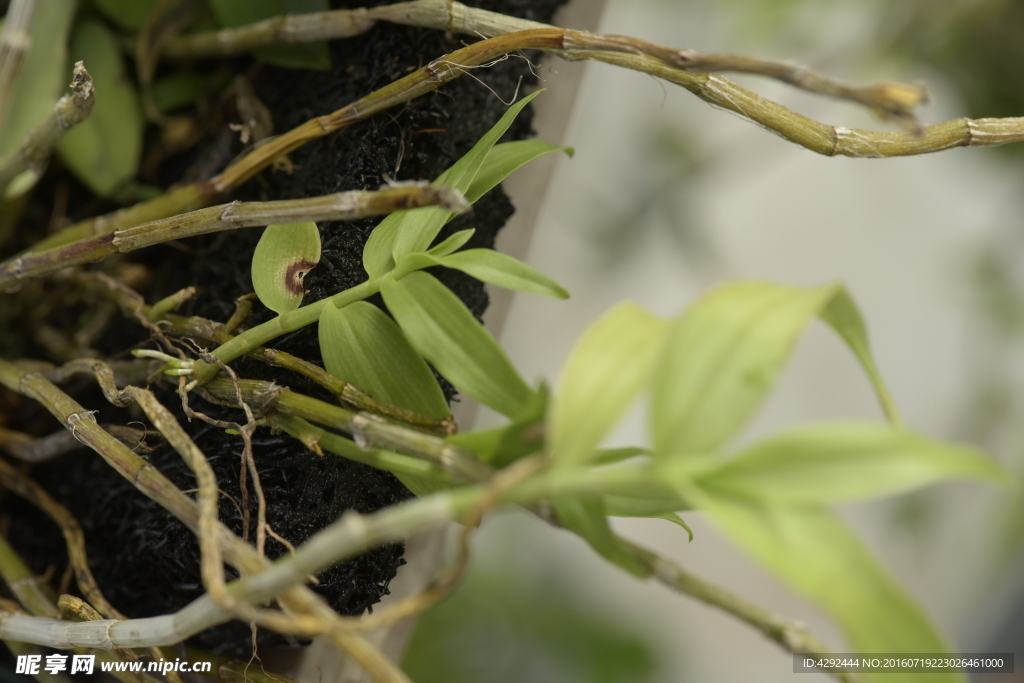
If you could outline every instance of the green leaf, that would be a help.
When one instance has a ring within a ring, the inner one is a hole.
[[[374,230],[363,249],[363,267],[371,278],[383,275],[391,270],[400,257],[416,251],[425,251],[441,229],[455,214],[440,207],[426,207],[389,214]],[[533,93],[511,107],[492,129],[464,156],[434,181],[435,185],[445,184],[466,194],[478,174],[491,178],[496,172],[487,164],[487,160],[496,142],[502,136],[521,109],[543,90]],[[503,164],[510,174],[513,169],[501,158],[496,158],[494,164]]]
[[[649,382],[661,355],[670,324],[667,320],[654,316],[633,303],[624,303],[611,310],[590,327],[577,343],[566,362],[550,412],[549,425],[552,455],[557,466],[571,466],[594,459],[596,447],[630,407],[639,393]]]
[[[251,271],[254,288],[261,302],[270,309],[279,314],[298,309],[304,295],[303,281],[306,274],[319,263],[321,252],[321,242],[318,228],[313,221],[293,224],[279,224],[267,226],[257,245],[252,262]]]
[[[330,8],[328,0],[210,0],[210,5],[218,22],[224,27],[233,28],[243,26],[285,14],[298,14],[316,12],[327,12]],[[257,58],[266,63],[289,68],[329,70],[331,66],[328,46],[325,40],[311,43],[277,45],[257,49],[253,52]]]
[[[401,280],[384,279],[381,292],[388,307],[414,348],[462,392],[510,418],[523,412],[535,394],[520,376],[495,340],[472,315],[462,302],[434,277],[424,272],[414,272]]]
[[[197,74],[173,74],[156,80],[152,87],[152,94],[154,103],[161,112],[166,113],[191,105],[195,102],[206,87],[208,82],[208,76]]]
[[[694,535],[692,530],[675,511],[686,508],[686,503],[680,499],[672,498],[642,498],[611,494],[603,494],[602,499],[606,515],[615,517],[646,518],[662,519],[678,525],[687,531],[690,542]]]
[[[446,256],[456,251],[466,244],[472,237],[475,233],[475,229],[469,229],[456,232],[427,252],[430,256],[439,257]]]
[[[93,0],[96,7],[109,19],[117,23],[120,27],[129,31],[137,32],[141,29],[147,16],[157,4],[157,0]]]
[[[540,140],[525,140],[505,143],[494,146],[489,152],[477,175],[464,194],[468,202],[474,203],[517,169],[533,160],[552,153],[563,151],[571,158],[574,154],[573,148],[559,146]]]
[[[24,57],[21,74],[10,100],[11,104],[0,137],[0,159],[17,150],[26,135],[51,113],[57,100],[67,89],[72,73],[67,57],[68,36],[77,3],[73,0],[53,0],[53,2],[38,2],[29,28],[29,34],[36,49],[30,49]],[[38,174],[32,173],[19,179],[17,187],[8,187],[8,199],[29,191],[38,179]],[[92,68],[87,62],[86,66],[91,72]]]
[[[578,496],[570,498],[559,498],[552,502],[559,520],[563,526],[580,536],[590,544],[593,549],[606,559],[638,577],[646,577],[648,572],[619,541],[609,526],[602,498],[595,496]]]
[[[468,449],[475,453],[480,459],[498,468],[502,468],[521,458],[541,450],[544,445],[543,419],[546,412],[549,394],[546,385],[542,384],[521,413],[508,425],[487,430],[456,434],[447,438],[449,442]]]
[[[886,405],[891,403],[870,359],[862,323],[842,287],[835,285],[803,289],[761,282],[741,282],[720,287],[697,302],[676,321],[666,346],[665,362],[657,374],[651,416],[655,450],[658,455],[713,451],[737,433],[771,390],[811,317],[821,314],[841,332],[865,365]]]
[[[941,480],[957,478],[972,478],[1008,483],[1008,475],[993,459],[973,449],[929,440],[912,433],[885,425],[868,423],[841,423],[800,428],[761,441],[700,479],[702,485],[735,491],[760,498],[799,502],[842,502],[894,494],[922,487]]]
[[[471,249],[438,258],[438,264],[450,268],[460,270],[481,281],[511,290],[540,294],[566,300],[570,294],[554,280],[516,259],[491,249]]]
[[[95,193],[102,196],[109,195],[136,175],[141,152],[143,128],[144,123],[138,95],[127,75],[120,51],[119,41],[113,32],[99,21],[87,20],[77,25],[71,42],[70,57],[72,62],[82,60],[95,81],[96,100],[89,118],[68,132],[58,143],[57,149],[72,172]]]
[[[946,642],[912,598],[883,569],[844,522],[826,508],[816,505],[771,505],[727,491],[686,485],[683,495],[708,512],[716,526],[760,563],[833,619],[841,628],[853,651],[865,653],[944,653],[950,651]],[[901,683],[917,683],[921,674],[888,672],[878,676],[863,675],[867,680]],[[932,673],[928,683],[966,683],[966,677],[956,673]]]
[[[329,301],[322,311],[319,323],[319,342],[325,366],[331,375],[351,384],[379,401],[417,412],[431,419],[440,420],[450,415],[449,407],[433,373],[420,355],[415,352],[395,322],[374,305],[364,302],[356,302],[339,309]]]

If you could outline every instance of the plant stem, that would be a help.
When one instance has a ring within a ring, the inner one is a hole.
[[[114,254],[120,254],[169,241],[227,230],[281,223],[354,219],[382,215],[405,209],[438,205],[457,211],[464,210],[468,206],[461,194],[443,186],[433,186],[425,184],[388,187],[378,191],[345,192],[311,198],[265,202],[233,202],[114,231],[41,251],[35,250],[0,265],[0,288],[25,277],[43,275],[66,267],[99,260]]]
[[[95,100],[95,93],[91,76],[80,61],[75,64],[71,86],[72,92],[61,97],[43,122],[30,130],[18,148],[0,161],[0,196],[15,178],[24,172],[31,171],[36,179],[41,176],[54,146],[67,130],[88,118]]]

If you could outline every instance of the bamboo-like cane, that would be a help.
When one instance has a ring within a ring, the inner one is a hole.
[[[463,211],[469,206],[461,194],[449,188],[422,183],[393,186],[376,191],[354,191],[309,198],[266,202],[233,202],[114,231],[43,251],[33,251],[0,265],[0,288],[25,277],[39,276],[70,266],[96,261],[111,255],[124,253],[173,240],[232,229],[309,221],[348,220],[382,215],[410,208],[439,205],[453,211]]]
[[[85,120],[91,112],[95,99],[95,93],[91,76],[84,67],[83,61],[75,63],[71,85],[72,92],[61,97],[50,114],[41,124],[30,130],[18,148],[0,161],[0,196],[14,179],[25,171],[32,171],[37,178],[41,176],[52,151],[57,142],[69,129]]]

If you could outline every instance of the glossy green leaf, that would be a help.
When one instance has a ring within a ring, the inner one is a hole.
[[[546,385],[542,384],[520,414],[516,416],[510,424],[492,429],[461,433],[448,437],[449,442],[470,450],[476,454],[478,458],[498,468],[502,468],[521,458],[539,451],[544,447],[543,419],[546,412],[549,395]]]
[[[117,23],[120,27],[129,31],[137,32],[143,26],[147,16],[157,4],[157,0],[93,0],[96,7],[109,19]]]
[[[942,480],[958,478],[971,478],[1007,483],[1007,473],[990,457],[971,448],[951,445],[929,440],[901,429],[873,423],[840,423],[800,428],[761,441],[700,479],[702,485],[735,491],[762,498],[801,502],[843,502],[894,494],[918,488]]]
[[[477,175],[464,194],[469,203],[474,203],[519,168],[537,158],[561,151],[571,157],[575,154],[573,148],[559,146],[540,140],[522,140],[495,145],[489,152]]]
[[[720,287],[694,304],[675,323],[666,346],[665,364],[658,371],[651,414],[655,450],[659,455],[713,451],[736,434],[762,402],[775,383],[809,321],[816,315],[827,315],[826,321],[836,325],[843,337],[854,346],[884,398],[888,396],[870,361],[863,325],[844,290],[837,285],[804,289],[762,282],[740,282]]]
[[[560,466],[573,466],[594,458],[597,446],[629,409],[640,392],[650,381],[661,355],[670,325],[669,321],[652,315],[634,303],[624,303],[611,310],[590,327],[576,344],[565,365],[551,408],[549,419],[551,450],[555,463]]]
[[[510,417],[521,414],[534,396],[534,392],[522,379],[498,344],[456,296],[431,275],[420,271],[413,273],[398,281],[388,278],[383,280],[381,292],[391,313],[414,348],[460,391],[501,413]]]
[[[491,249],[469,249],[436,259],[440,265],[462,271],[483,282],[512,290],[538,294],[566,300],[570,294],[555,281],[519,260]]]
[[[243,26],[285,14],[296,14],[327,11],[331,9],[328,0],[210,0],[210,6],[220,26],[232,28]],[[254,55],[263,62],[283,67],[320,70],[328,70],[331,66],[328,46],[325,40],[311,43],[285,44],[260,48],[254,51]]]
[[[601,498],[596,496],[578,496],[570,498],[561,498],[553,501],[553,506],[561,524],[587,541],[596,552],[609,561],[639,577],[646,577],[648,572],[619,541],[609,526],[605,509]]]
[[[32,42],[39,49],[30,49],[24,58],[21,71],[0,136],[0,159],[17,150],[26,135],[51,113],[58,99],[68,88],[72,72],[67,56],[68,36],[77,3],[73,0],[53,0],[37,3],[29,29]],[[6,190],[9,199],[18,196],[32,188],[40,175],[31,172],[22,176]],[[85,65],[91,72],[91,64]]]
[[[356,302],[340,309],[328,301],[319,318],[319,342],[325,366],[331,375],[351,384],[379,401],[417,412],[431,419],[440,420],[450,415],[448,405],[433,373],[423,359],[411,346],[396,323],[376,306],[365,302]]]
[[[86,20],[77,25],[71,41],[70,56],[72,62],[82,60],[95,81],[96,100],[89,118],[68,132],[57,145],[57,150],[73,173],[95,193],[102,196],[109,195],[136,175],[140,157],[144,122],[138,95],[127,74],[117,37],[105,24],[94,20]]]
[[[686,530],[691,542],[694,535],[692,530],[675,511],[685,509],[686,505],[681,499],[671,498],[634,497],[611,494],[606,494],[601,496],[606,514],[613,517],[648,518],[662,519],[676,524]]]
[[[870,653],[944,653],[950,651],[948,645],[918,605],[890,576],[843,521],[820,505],[771,505],[724,490],[687,486],[684,495],[710,514],[715,525],[756,560],[833,619],[848,639],[851,651]],[[865,680],[901,683],[918,683],[921,674],[887,672],[878,676],[863,675]],[[934,673],[929,675],[929,683],[966,683],[966,677],[956,673]]]
[[[455,252],[467,243],[475,233],[475,229],[468,229],[456,232],[449,237],[426,252],[431,256],[438,257],[446,256]]]
[[[312,222],[290,224],[279,224],[268,226],[264,231],[254,253],[251,270],[254,288],[261,302],[270,309],[280,314],[299,308],[304,295],[303,277],[320,261],[321,243],[318,227]]]
[[[426,250],[441,229],[455,214],[440,207],[426,207],[393,213],[385,218],[373,231],[364,248],[363,257],[364,268],[370,277],[376,277],[391,271],[399,257],[413,252]],[[511,124],[518,112],[538,94],[543,90],[533,93],[511,107],[492,129],[464,156],[434,181],[434,185],[445,184],[466,194],[478,174],[493,178],[496,172],[486,162],[495,144]],[[499,157],[495,163],[503,163],[508,171],[514,170]]]

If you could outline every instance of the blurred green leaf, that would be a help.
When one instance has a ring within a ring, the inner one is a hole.
[[[402,667],[416,683],[655,683],[659,663],[646,638],[617,611],[604,608],[590,596],[575,597],[571,576],[560,581],[538,570],[533,554],[514,546],[501,559],[472,563],[469,574],[455,593],[423,614],[412,638]]]
[[[599,496],[575,496],[570,498],[558,498],[553,501],[553,506],[562,525],[587,541],[595,551],[612,563],[639,577],[646,577],[649,573],[620,542],[609,526],[604,503]]]
[[[475,233],[475,229],[469,229],[456,232],[449,237],[430,249],[427,253],[432,256],[437,257],[445,256],[456,251],[466,244],[472,237]]]
[[[449,442],[471,450],[482,460],[498,468],[502,468],[521,458],[536,452],[544,447],[543,418],[546,412],[549,394],[546,384],[541,385],[519,415],[508,425],[491,429],[461,433],[448,437]]]
[[[853,348],[874,382],[884,405],[891,410],[891,401],[871,361],[862,320],[842,286],[835,285],[804,289],[763,282],[750,281],[729,284],[716,289],[689,308],[674,325],[666,345],[665,360],[656,377],[651,415],[655,452],[659,455],[712,451],[728,440],[744,425],[774,385],[810,319],[821,314]]]
[[[37,3],[29,31],[35,49],[29,49],[22,64],[22,69],[0,137],[0,159],[14,152],[28,133],[50,114],[59,97],[67,90],[72,74],[67,57],[68,35],[77,4],[75,0],[54,0]],[[13,198],[29,190],[38,179],[38,175],[32,173],[19,178],[17,186],[13,184],[7,190],[8,198]],[[85,66],[92,72],[91,64]]]
[[[210,5],[219,24],[224,27],[233,28],[250,24],[285,14],[297,14],[329,11],[330,7],[328,0],[210,0]],[[329,49],[325,40],[312,43],[286,44],[255,49],[254,54],[261,61],[278,66],[301,69],[327,70],[331,68]]]
[[[485,160],[472,183],[465,192],[466,199],[472,204],[520,167],[540,157],[561,151],[571,157],[575,154],[573,148],[559,146],[540,140],[522,140],[495,145],[488,153]]]
[[[206,87],[208,80],[208,76],[197,74],[173,74],[156,80],[152,87],[153,102],[162,113],[170,113],[178,109],[194,104]]]
[[[374,305],[364,302],[356,302],[339,309],[330,301],[324,308],[319,321],[319,342],[325,366],[331,375],[351,384],[379,401],[417,412],[431,419],[440,420],[450,415],[449,407],[433,373],[420,355],[416,353],[393,320]]]
[[[615,517],[650,518],[662,519],[678,525],[687,531],[690,541],[693,541],[693,531],[682,519],[676,511],[684,509],[687,505],[682,499],[672,498],[633,497],[613,494],[604,494],[601,498],[607,515]]]
[[[841,423],[800,428],[763,440],[699,479],[700,484],[717,490],[726,489],[755,497],[785,501],[830,503],[864,499],[908,491],[945,479],[972,478],[1008,483],[1008,475],[993,459],[973,449],[929,440],[912,433],[885,425],[866,423]]]
[[[304,296],[303,280],[306,274],[319,262],[321,254],[321,242],[318,228],[314,221],[290,224],[279,224],[267,226],[256,247],[251,266],[253,286],[261,302],[270,309],[281,314],[298,308]]]
[[[535,394],[519,375],[499,345],[456,296],[430,274],[417,271],[398,281],[386,277],[382,284],[381,292],[390,311],[414,348],[460,391],[510,418],[522,414]]]
[[[601,441],[629,409],[640,392],[649,382],[661,356],[670,325],[669,321],[652,315],[634,303],[623,303],[604,315],[585,332],[572,351],[563,370],[557,391],[551,405],[549,422],[551,453],[558,466],[572,466],[593,459],[594,451]]]
[[[93,0],[96,7],[109,19],[117,23],[121,28],[135,32],[141,29],[147,16],[156,5],[158,0]]]
[[[393,213],[385,218],[372,232],[364,248],[363,257],[364,268],[370,277],[380,276],[391,270],[399,258],[417,251],[425,251],[443,226],[454,217],[454,213],[439,207],[427,207]],[[509,109],[488,133],[484,135],[470,151],[434,181],[435,185],[445,184],[466,194],[478,174],[492,179],[501,173],[486,162],[495,144],[505,132],[521,109],[543,90],[539,90],[524,98]],[[506,175],[515,169],[510,167],[503,158],[497,158],[493,165],[502,164],[507,170]]]
[[[71,63],[82,60],[95,81],[96,100],[89,118],[68,132],[58,143],[57,149],[72,172],[95,193],[101,196],[107,196],[136,175],[140,157],[144,123],[138,94],[126,74],[118,39],[112,31],[99,21],[86,20],[76,26],[71,42],[70,55]]]
[[[834,513],[819,505],[772,505],[728,491],[693,485],[683,487],[682,494],[710,514],[715,525],[761,564],[831,617],[840,627],[848,640],[851,651],[869,653],[945,653],[950,651],[946,642],[920,608],[876,561],[853,532]],[[867,682],[915,683],[921,680],[918,673],[887,672],[879,675],[861,674]],[[961,673],[930,673],[929,683],[966,683],[967,679]]]

